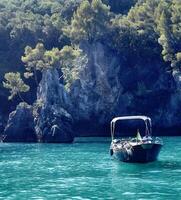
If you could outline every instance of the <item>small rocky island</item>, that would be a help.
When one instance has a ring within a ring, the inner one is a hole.
[[[136,1],[130,1],[129,5],[125,4],[125,8],[118,10],[113,1],[89,0],[83,1],[79,0],[68,6],[69,10],[55,10],[46,15],[37,5],[37,13],[33,13],[33,8],[29,8],[32,16],[38,19],[35,23],[37,30],[33,32],[29,26],[22,28],[21,39],[15,35],[7,45],[12,46],[14,39],[19,43],[23,37],[23,45],[17,47],[21,54],[15,54],[13,61],[17,67],[20,62],[23,67],[19,69],[22,76],[17,75],[14,71],[3,77],[4,87],[10,90],[12,101],[6,101],[8,95],[6,89],[0,88],[5,94],[0,93],[1,107],[8,105],[10,109],[4,110],[1,114],[2,124],[2,134],[6,135],[5,142],[36,142],[67,143],[72,142],[75,136],[109,136],[109,123],[113,117],[127,115],[146,115],[152,118],[154,126],[163,134],[174,133],[179,135],[181,128],[181,73],[180,69],[181,51],[180,43],[181,35],[177,30],[179,22],[173,21],[179,14],[173,10],[181,5],[179,1],[171,6],[172,2],[168,2],[163,5],[163,1],[140,3]],[[38,29],[38,23],[44,19],[43,32]],[[11,35],[17,30],[10,27],[5,34]],[[16,70],[7,67],[6,72]],[[91,16],[86,15],[88,9]],[[9,118],[5,117],[11,111]],[[176,29],[170,29],[173,25]],[[26,31],[27,37],[23,35]],[[32,41],[28,41],[28,36]],[[15,107],[17,103],[16,109],[12,111]]]

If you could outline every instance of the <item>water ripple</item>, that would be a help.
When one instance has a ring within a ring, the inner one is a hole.
[[[151,199],[158,200],[168,200],[172,199],[177,200],[181,200],[181,157],[180,146],[181,138],[165,138],[165,146],[160,155],[159,161],[147,164],[133,164],[121,163],[110,158],[108,152],[109,146],[109,142],[93,143],[76,143],[71,145],[61,144],[0,144],[0,200],[24,200],[44,200],[65,199],[69,200],[73,199],[78,200],[117,200],[121,199],[128,200],[136,199],[143,200]]]

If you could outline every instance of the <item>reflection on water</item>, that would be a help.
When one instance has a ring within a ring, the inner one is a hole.
[[[109,147],[110,143],[109,139],[103,139],[99,138],[99,142],[78,142],[70,144],[0,144],[0,199],[49,199],[74,199],[81,200],[86,199],[103,200],[136,199],[173,200],[181,200],[181,155],[180,146],[181,138],[163,138],[165,144],[162,150],[158,161],[146,164],[135,164],[119,162],[109,157]]]

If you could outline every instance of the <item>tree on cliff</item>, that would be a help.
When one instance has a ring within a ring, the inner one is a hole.
[[[75,46],[76,47],[69,46],[65,46],[61,49],[60,54],[61,58],[60,62],[61,70],[62,71],[64,80],[66,84],[65,83],[65,87],[68,91],[70,88],[70,87],[75,80],[79,79],[80,74],[83,69],[88,61],[87,62],[87,57],[79,47]]]
[[[176,0],[172,0],[174,1],[160,1],[156,10],[157,14],[157,21],[156,19],[157,25],[157,29],[159,33],[160,36],[158,41],[159,43],[162,47],[162,55],[165,62],[168,62],[172,69],[170,70],[179,70],[181,67],[180,65],[181,61],[180,57],[181,47],[180,42],[181,44],[181,27],[180,29],[181,17],[180,13],[181,11],[181,2]]]
[[[85,57],[82,52],[78,47],[66,46],[65,46],[60,50],[57,48],[53,48],[50,50],[46,50],[43,44],[42,43],[38,43],[34,49],[28,46],[25,49],[25,54],[26,55],[22,56],[22,61],[25,63],[26,67],[26,71],[24,74],[25,77],[28,78],[34,75],[35,77],[36,82],[38,83],[36,72],[38,71],[42,72],[49,69],[55,69],[60,70],[63,74],[62,78],[63,77],[66,84],[66,88],[68,89],[72,83],[72,82],[78,78],[78,76],[80,69],[85,61]]]
[[[174,60],[174,50],[172,34],[170,29],[169,14],[166,8],[162,11],[162,12],[160,16],[157,28],[160,34],[160,36],[158,40],[159,44],[162,46],[163,50],[162,49],[162,54],[164,61],[172,63]]]
[[[22,56],[22,60],[25,64],[26,68],[26,72],[24,74],[25,78],[28,78],[34,75],[36,83],[38,84],[37,73],[37,71],[41,71],[42,72],[44,70],[51,69],[52,67],[56,67],[58,66],[59,56],[59,52],[58,48],[54,48],[50,51],[47,51],[42,43],[38,43],[34,49],[29,46],[28,45],[25,49],[24,56]]]
[[[126,58],[128,65],[135,65],[135,61],[138,60],[146,61],[150,61],[155,57],[160,55],[160,51],[157,39],[158,39],[158,35],[155,31],[154,14],[154,10],[156,7],[156,3],[148,1],[148,3],[140,4],[136,4],[135,7],[131,8],[127,16],[116,16],[112,21],[112,43],[110,43],[113,48]]]
[[[85,41],[92,42],[99,41],[112,48],[116,54],[125,59],[125,67],[134,66],[139,62],[148,63],[154,60],[161,63],[168,68],[172,65],[172,69],[181,70],[181,1],[177,0],[85,0],[21,0],[1,0],[0,5],[0,57],[1,61],[0,66],[1,71],[0,76],[1,82],[5,73],[11,71],[19,71],[24,74],[24,69],[21,65],[21,56],[26,46],[28,46],[26,52],[30,51],[35,57],[40,54],[41,45],[35,52],[32,48],[39,42],[43,43],[45,47],[43,51],[47,51],[48,62],[54,62],[51,55],[56,53],[51,50],[55,47],[54,51],[61,51],[62,47],[71,44],[71,42],[82,43]],[[37,79],[35,74],[43,69],[34,68],[33,59],[29,57],[25,59],[26,71],[25,76],[29,77],[33,76]],[[76,70],[81,69],[75,67],[76,63],[74,61],[73,68],[69,69],[70,66],[63,69],[63,62],[61,67],[66,85],[74,79],[78,73],[72,73],[73,76],[69,77],[70,73],[66,75],[66,71]],[[36,88],[32,87],[31,93],[35,94]],[[42,67],[42,59],[40,59],[39,66]],[[4,99],[4,95],[0,95],[0,100]],[[3,92],[2,84],[0,88]],[[35,84],[30,81],[30,84]]]
[[[25,84],[21,77],[19,72],[15,73],[11,72],[10,73],[6,73],[4,79],[5,77],[5,82],[3,82],[3,86],[8,89],[10,90],[10,96],[8,98],[9,100],[13,99],[16,95],[18,95],[20,99],[24,102],[24,100],[21,95],[22,92],[28,92],[30,88],[29,86]]]
[[[84,0],[80,5],[77,10],[74,14],[70,25],[63,29],[64,33],[73,41],[76,43],[85,40],[91,42],[95,41],[99,39],[103,39],[104,36],[105,38],[105,35],[109,28],[111,15],[110,14],[110,9],[107,5],[103,4],[101,0],[91,0],[93,1]]]

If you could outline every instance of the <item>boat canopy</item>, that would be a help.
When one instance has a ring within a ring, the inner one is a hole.
[[[112,118],[114,119],[111,121],[111,136],[113,141],[114,137],[115,131],[115,126],[117,121],[126,120],[143,120],[145,124],[145,135],[147,136],[151,135],[151,118],[150,118],[146,116],[123,116],[121,117]]]

